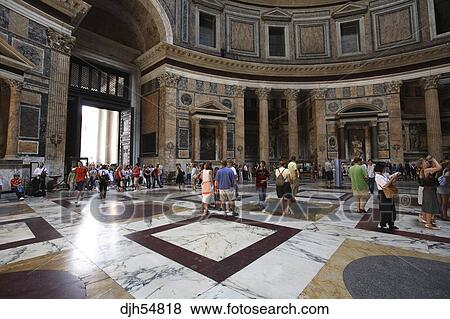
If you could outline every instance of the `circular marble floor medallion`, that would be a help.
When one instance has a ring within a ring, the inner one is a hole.
[[[358,259],[352,262],[345,268],[343,276],[346,287],[353,298],[364,299],[433,299],[450,298],[450,264],[433,260],[401,256],[389,256],[371,256]]]

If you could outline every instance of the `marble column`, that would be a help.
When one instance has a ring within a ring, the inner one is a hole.
[[[339,159],[346,159],[345,144],[345,125],[344,123],[340,123],[339,126]]]
[[[64,176],[65,148],[68,96],[70,64],[70,58],[71,50],[74,44],[75,38],[58,32],[49,28],[47,31],[49,45],[52,49],[50,53],[50,59],[51,63],[49,79],[49,87],[46,142],[46,149],[45,153],[46,163],[50,175],[59,175]]]
[[[176,171],[176,151],[177,153],[176,144],[177,146],[176,139],[177,134],[176,123],[176,112],[177,114],[176,106],[177,88],[180,76],[169,72],[165,72],[158,77],[158,79],[160,86],[160,119],[159,142],[159,158],[160,162],[166,168],[166,172]]]
[[[259,101],[259,157],[260,161],[265,161],[268,165],[269,161],[269,119],[268,106],[269,100],[268,102],[269,95],[271,90],[267,88],[261,88],[254,91],[258,97]]]
[[[239,163],[245,163],[245,110],[244,106],[245,100],[245,88],[241,86],[236,86],[234,91],[235,95],[234,103],[236,119],[235,120],[235,140],[236,144],[235,155],[236,161]]]
[[[222,131],[221,134],[222,138],[221,149],[221,158],[218,159],[227,159],[227,139],[228,127],[227,122],[225,122],[225,121],[221,123],[221,127]]]
[[[299,90],[287,89],[284,93],[287,102],[288,116],[288,136],[289,140],[288,144],[289,150],[289,157],[295,156],[297,159],[299,156],[299,136],[298,113],[298,106],[297,101],[299,93]]]
[[[440,113],[439,106],[438,85],[440,77],[441,76],[437,75],[423,78],[423,84],[425,92],[425,104],[426,116],[427,134],[427,138],[428,152],[438,160],[443,160],[442,139],[442,133]]]
[[[20,104],[21,100],[23,83],[18,81],[12,80],[7,80],[10,89],[9,112],[7,128],[8,129],[7,134],[6,144],[5,159],[17,159],[18,155],[18,141],[19,131],[20,109]]]
[[[392,81],[394,82],[385,83],[386,92],[387,96],[387,106],[389,118],[389,134],[390,154],[391,162],[394,164],[404,164],[404,157],[403,136],[402,127],[401,108],[400,93],[402,82],[400,81]]]
[[[327,144],[326,121],[325,96],[326,89],[315,89],[312,93],[312,103],[313,111],[315,122],[315,147],[317,155],[317,164],[323,166],[327,158]]]
[[[192,127],[192,132],[193,132],[192,137],[192,141],[193,151],[192,149],[193,155],[193,161],[199,161],[200,159],[200,120],[196,118],[191,119]]]
[[[370,126],[371,132],[370,131],[371,141],[371,150],[372,156],[371,154],[372,159],[374,159],[378,158],[378,146],[377,148],[378,142],[378,137],[377,122],[370,122]]]

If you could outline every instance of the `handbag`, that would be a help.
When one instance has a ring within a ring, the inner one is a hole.
[[[382,189],[384,193],[386,198],[391,199],[395,196],[398,195],[399,192],[396,186],[392,184]]]

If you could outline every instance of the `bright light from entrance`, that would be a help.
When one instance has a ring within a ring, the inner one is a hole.
[[[81,158],[89,158],[89,162],[102,163],[110,164],[111,163],[118,163],[119,123],[119,112],[96,108],[87,106],[82,106],[81,149]]]

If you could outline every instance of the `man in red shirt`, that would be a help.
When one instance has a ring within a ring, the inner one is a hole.
[[[136,191],[140,190],[140,180],[141,170],[138,163],[137,162],[133,169],[133,180],[134,186]]]
[[[266,208],[265,207],[265,203],[267,191],[267,183],[270,177],[270,172],[267,170],[265,161],[261,161],[261,162],[257,168],[256,173],[256,186],[259,196],[259,202],[258,206],[262,209]]]
[[[20,201],[23,201],[24,199],[24,195],[25,195],[23,183],[22,179],[21,179],[19,174],[14,174],[14,176],[11,180],[10,182],[11,190],[15,191],[16,195]]]
[[[87,177],[88,170],[84,165],[83,167],[82,161],[78,162],[78,166],[74,169],[75,176],[76,188],[78,192],[75,204],[78,208],[79,204],[79,200],[82,195],[82,193],[84,190]]]

